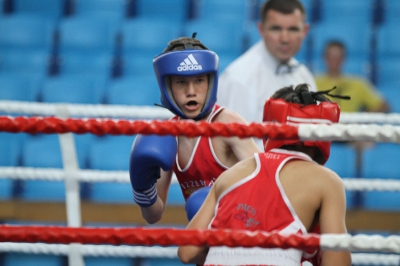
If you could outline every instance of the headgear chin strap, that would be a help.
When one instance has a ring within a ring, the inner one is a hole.
[[[327,101],[316,104],[311,104],[307,105],[295,103],[291,103],[279,98],[273,99],[271,98],[266,101],[264,108],[263,122],[274,122],[291,124],[314,123],[312,124],[320,123],[327,124],[336,123],[339,121],[340,113],[340,109],[337,103]],[[306,146],[317,147],[320,153],[313,159],[321,165],[325,164],[329,157],[330,153],[330,148],[331,142],[325,141],[307,141],[301,142],[297,140],[284,140],[270,139],[264,140],[264,148],[266,152],[274,148],[279,148],[286,145],[291,145],[298,144]]]
[[[194,76],[207,74],[209,84],[205,103],[203,108],[199,115],[192,119],[199,120],[208,115],[211,111],[216,101],[218,82],[218,75],[219,59],[216,53],[210,50],[188,49],[183,50],[173,51],[161,54],[153,59],[153,66],[161,94],[161,105],[168,109],[176,115],[186,119],[188,118],[177,105],[172,94],[170,80],[170,76]]]

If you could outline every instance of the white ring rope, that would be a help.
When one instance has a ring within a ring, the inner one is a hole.
[[[352,261],[352,265],[378,265],[382,266],[387,265],[393,266],[392,265],[396,266],[400,265],[400,255],[379,254],[356,253],[355,253],[353,253],[352,255],[351,253]]]
[[[327,140],[336,141],[363,141],[386,142],[400,143],[400,126],[384,125],[349,124],[333,124],[329,125],[325,124],[298,124],[298,134],[301,140],[316,140],[329,141]]]
[[[124,117],[150,119],[168,119],[173,115],[167,110],[162,108],[150,106],[139,106],[117,105],[103,105],[99,104],[95,105],[86,104],[64,104],[71,116],[105,117]],[[11,113],[16,113],[34,115],[40,115],[44,116],[49,115],[56,115],[56,108],[61,104],[30,102],[16,101],[0,100],[0,112]],[[341,113],[340,123],[367,123],[390,124],[400,124],[400,114],[396,113]]]
[[[21,167],[0,167],[0,178],[6,178],[24,180],[36,180],[59,181],[64,181],[65,177],[65,171],[57,168],[43,168]],[[372,179],[350,178],[343,178],[344,185],[347,190],[372,191],[400,191],[400,180],[390,179]],[[128,171],[114,171],[92,170],[80,170],[76,172],[76,180],[83,182],[108,182],[129,183],[130,180]],[[175,176],[173,176],[171,184],[179,184]]]
[[[134,257],[153,258],[157,257],[164,258],[177,258],[177,247],[134,247],[130,246],[94,245],[88,245],[72,244],[75,245],[79,245],[79,251],[81,255],[97,257],[101,256],[108,257]],[[68,255],[69,251],[71,245],[61,244],[28,243],[19,243],[5,242],[0,244],[0,252],[15,252],[39,254],[56,255]]]
[[[347,250],[353,252],[359,252],[372,251],[379,252],[400,253],[400,236],[391,236],[385,237],[378,235],[354,235],[326,234],[321,236],[321,240],[320,245],[323,250]],[[84,256],[92,256],[97,257],[101,256],[114,257],[158,257],[177,258],[176,251],[177,247],[150,247],[134,246],[92,245],[84,245],[78,244],[80,254]],[[16,252],[40,254],[65,255],[69,253],[70,245],[60,244],[30,243],[19,243],[5,242],[0,244],[0,252]],[[371,260],[378,260],[381,264],[385,261],[389,263],[399,262],[400,255],[386,254],[367,254],[353,253],[352,258],[358,260],[357,264],[366,262],[371,263]]]
[[[0,103],[0,112],[47,116],[56,115],[57,109],[60,105],[64,105],[70,116],[106,117],[121,117],[141,119],[168,119],[173,116],[171,112],[166,109],[158,107],[146,106],[111,105],[103,105],[99,104],[95,105],[85,104],[61,104],[41,103],[14,101],[1,100]]]
[[[386,237],[379,235],[367,235],[361,234],[352,236],[348,234],[323,234],[320,238],[320,245],[321,249],[326,250],[346,250],[354,252],[373,252],[396,253],[400,253],[400,236],[393,235]]]

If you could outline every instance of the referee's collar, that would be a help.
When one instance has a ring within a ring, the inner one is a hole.
[[[273,69],[275,69],[275,74],[278,75],[289,73],[291,73],[293,70],[301,65],[301,63],[296,59],[294,57],[290,58],[288,62],[282,62],[278,60],[274,57],[272,55],[267,48],[263,40],[259,40],[262,44],[264,52],[264,57],[266,61],[271,67]]]

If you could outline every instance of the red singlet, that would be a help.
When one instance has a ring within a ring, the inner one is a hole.
[[[219,176],[223,172],[228,168],[219,161],[215,154],[212,144],[211,138],[200,136],[197,141],[187,165],[182,169],[178,162],[178,156],[177,154],[173,170],[179,182],[185,200],[196,190],[202,187],[211,186]],[[205,122],[211,122],[215,116],[224,108],[217,105],[215,105],[211,113]],[[179,120],[179,117],[175,116],[173,120]]]

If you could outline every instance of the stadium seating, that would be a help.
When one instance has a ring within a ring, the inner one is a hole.
[[[6,133],[2,132],[0,135],[0,151],[1,149],[0,158],[0,167],[15,167],[19,166],[21,158],[21,151],[23,142],[22,141],[21,135],[17,134],[10,133]],[[8,178],[0,178],[0,200],[11,199],[13,195],[13,180]]]
[[[50,60],[50,53],[45,51],[36,50],[32,51],[27,51],[22,49],[20,50],[11,50],[3,52],[0,51],[0,72],[9,72],[30,74],[34,74],[39,77],[43,77],[48,74],[49,70]]]
[[[41,92],[41,98],[43,102],[55,103],[56,102],[61,103],[94,104],[102,103],[104,97],[104,93],[107,80],[104,76],[81,75],[65,74],[47,78],[44,82]]]
[[[106,102],[109,104],[136,105],[145,105],[152,106],[156,103],[160,103],[160,94],[156,79],[153,73],[152,75],[140,76],[131,76],[125,77],[118,79],[112,80],[109,85],[106,92]]]
[[[41,78],[33,75],[5,72],[0,71],[0,99],[4,100],[27,101],[36,101],[38,97],[39,87],[41,83]]]
[[[368,178],[396,179],[400,179],[400,174],[396,167],[392,167],[398,164],[398,155],[400,152],[400,145],[392,143],[377,143],[370,148],[365,149],[363,155],[363,177]]]
[[[22,166],[26,167],[45,168],[57,168],[62,169],[63,166],[62,161],[61,152],[58,135],[54,134],[49,135],[29,136],[25,139],[25,144],[22,150]],[[65,187],[63,181],[28,180],[24,181],[22,198],[26,200],[32,200],[39,201],[37,200],[65,201]],[[82,142],[77,141],[77,156],[79,167],[84,169],[87,159],[85,155],[89,151],[85,151],[86,147],[82,147]],[[86,142],[86,146],[91,144]]]
[[[204,21],[216,21],[225,20],[230,22],[233,27],[237,27],[240,29],[250,18],[250,13],[251,1],[247,0],[220,0],[218,1],[208,0],[199,1],[196,19],[200,19]],[[224,14],[222,18],[221,14]]]
[[[349,23],[348,25],[362,26],[359,28],[362,29],[361,27],[371,27],[372,6],[373,0],[354,0],[350,1],[342,0],[337,0],[333,1],[329,0],[321,0],[321,20],[324,21],[334,23],[342,23],[340,22]]]
[[[244,45],[244,28],[239,26],[239,28],[227,21],[222,20],[217,23],[215,21],[199,18],[185,23],[184,36],[192,36],[192,33],[197,32],[197,38],[203,42],[208,48],[216,52],[220,56],[224,55],[237,56],[241,55],[245,48]]]
[[[58,50],[57,56],[59,60],[57,61],[60,74],[67,73],[82,73],[91,74],[96,73],[107,77],[111,77],[117,42],[117,34],[120,27],[120,22],[102,17],[88,15],[86,16],[74,16],[67,19],[63,19],[60,23]]]
[[[138,17],[136,18],[130,19],[124,22],[121,29],[122,35],[122,53],[125,55],[134,53],[139,54],[144,53],[149,54],[153,57],[161,53],[170,41],[181,36],[182,27],[182,23],[172,20],[168,20],[164,18],[147,18]]]
[[[50,52],[53,45],[53,41],[55,29],[55,22],[37,15],[26,15],[12,14],[3,17],[0,21],[0,51],[4,51],[23,50],[28,51],[37,50],[46,52]]]
[[[111,265],[116,266],[130,266],[134,265],[133,263],[133,259],[131,258],[126,258],[120,257],[122,258],[104,257],[86,257],[84,258],[85,264],[85,266],[107,266]]]
[[[74,11],[74,15],[83,16],[89,15],[90,16],[94,15],[97,16],[103,16],[111,18],[122,21],[126,17],[127,11],[127,6],[128,1],[124,0],[75,0],[73,7]]]
[[[52,20],[58,20],[64,15],[65,11],[65,0],[37,0],[33,1],[29,0],[13,0],[13,8],[14,12],[20,15],[33,15],[31,14],[37,15],[48,18]]]
[[[167,1],[151,0],[136,0],[136,9],[137,9],[136,13],[137,17],[153,19],[163,19],[169,21],[175,21],[180,23],[186,20],[188,16],[189,7],[188,5],[189,1],[183,0],[171,0]],[[161,34],[161,31],[156,33]]]
[[[26,167],[62,168],[61,152],[57,135],[47,135],[45,136],[36,136],[28,137],[23,148],[22,165]],[[23,188],[22,199],[38,201],[42,200],[61,201],[65,201],[65,187],[63,181],[28,180],[25,180]]]
[[[311,32],[313,41],[313,53],[312,57],[313,73],[320,73],[324,71],[323,53],[326,43],[331,40],[337,40],[341,41],[345,44],[347,53],[346,56],[346,63],[344,67],[344,71],[349,74],[356,75],[367,76],[369,72],[369,67],[371,47],[370,48],[371,36],[371,29],[366,27],[361,28],[356,25],[344,23],[333,21],[335,22],[322,22],[316,25]],[[302,49],[305,53],[306,48],[304,43]]]
[[[398,19],[400,16],[400,2],[398,1],[393,1],[388,0],[384,1],[384,23],[388,23],[390,24],[394,23],[398,23]]]
[[[134,136],[106,136],[96,139],[92,144],[89,153],[89,159],[90,157],[89,165],[91,169],[99,170],[128,171],[129,167],[129,163],[130,151],[134,140]],[[91,200],[98,202],[119,202],[132,203],[133,201],[132,189],[130,183],[98,182],[92,184],[91,189]]]
[[[6,253],[4,256],[3,266],[24,266],[28,265],[35,266],[61,266],[62,264],[62,257],[54,255],[33,254],[17,253]]]

